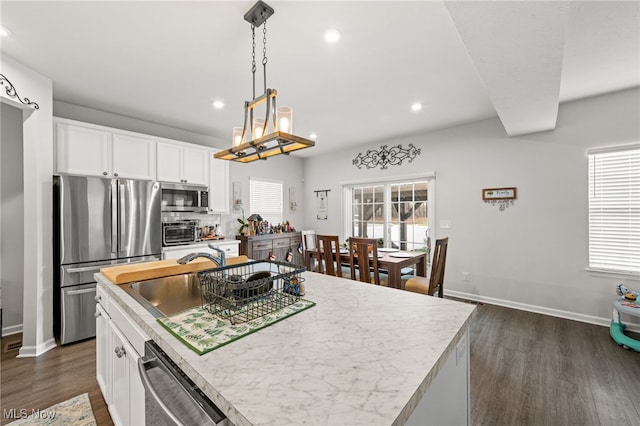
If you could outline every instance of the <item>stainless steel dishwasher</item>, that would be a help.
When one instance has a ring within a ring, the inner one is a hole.
[[[179,368],[155,342],[150,340],[145,343],[145,355],[138,360],[138,368],[145,391],[145,424],[150,425],[168,425],[175,426],[210,425],[233,426],[232,424],[209,399]]]

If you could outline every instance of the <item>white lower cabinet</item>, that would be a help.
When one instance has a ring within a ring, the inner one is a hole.
[[[145,393],[137,366],[138,360],[144,351],[144,341],[149,339],[139,328],[116,304],[109,300],[102,304],[97,295],[96,327],[96,334],[97,378],[113,422],[116,426],[123,425],[141,426],[145,424]],[[102,284],[98,283],[97,294],[100,295]]]
[[[162,254],[163,260],[170,259],[178,259],[188,254],[204,252],[219,258],[219,253],[208,247],[208,243],[198,243],[189,245],[170,247],[163,247]],[[226,258],[235,257],[239,256],[239,240],[215,240],[211,243],[216,247],[224,251]]]
[[[96,307],[96,376],[99,387],[102,393],[107,406],[111,403],[111,388],[107,385],[110,375],[109,350],[111,346],[111,332],[109,328],[109,318],[99,300]]]
[[[112,394],[112,399],[109,405],[109,411],[112,419],[115,425],[125,425],[129,424],[129,415],[130,409],[129,398],[130,394],[129,389],[129,380],[130,376],[129,365],[129,359],[132,355],[133,350],[128,343],[126,339],[112,322],[108,322],[112,338],[111,343],[110,359],[112,364],[112,374],[111,378]]]

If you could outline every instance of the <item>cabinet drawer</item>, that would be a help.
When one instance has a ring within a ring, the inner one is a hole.
[[[109,299],[108,295],[102,287],[102,286],[99,282],[96,286],[96,294],[95,299],[96,303],[102,306],[102,308],[106,310],[107,308],[108,303]]]
[[[253,251],[262,250],[271,250],[272,248],[272,241],[259,241],[257,242],[253,242],[252,245],[252,249]]]
[[[140,354],[144,354],[144,342],[150,338],[140,329],[138,325],[133,322],[120,306],[111,300],[109,300],[108,309],[107,311],[113,322],[117,327],[127,338],[135,350]]]
[[[282,239],[274,240],[273,243],[274,249],[276,248],[280,248],[287,247],[287,248],[291,246],[290,239],[288,238],[284,238]]]

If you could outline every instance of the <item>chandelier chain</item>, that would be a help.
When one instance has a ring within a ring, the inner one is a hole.
[[[266,66],[268,61],[267,54],[266,46],[267,42],[266,33],[267,35],[267,21],[265,20],[263,28],[263,57],[262,62],[263,66],[264,88],[264,92],[265,94],[267,90],[266,77]]]
[[[251,24],[252,38],[252,68],[251,68],[253,84],[253,89],[252,96],[253,94],[253,99],[255,99],[255,74],[256,70],[255,51],[256,44],[255,41],[255,25]]]

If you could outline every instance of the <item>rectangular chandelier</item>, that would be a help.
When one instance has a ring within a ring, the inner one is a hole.
[[[245,163],[267,158],[277,155],[289,153],[314,146],[316,142],[292,134],[293,130],[292,120],[293,110],[289,107],[283,106],[278,108],[276,104],[277,90],[266,88],[266,21],[275,11],[263,1],[258,1],[243,17],[251,26],[253,43],[252,48],[253,100],[244,102],[244,123],[242,128],[238,127],[233,129],[232,148],[214,154],[215,159],[220,159]],[[263,31],[264,35],[263,40],[264,45],[263,52],[264,93],[258,97],[255,96],[255,28],[260,26],[264,24]],[[254,117],[254,108],[264,103],[266,107],[266,113],[263,119]],[[251,139],[247,140],[250,133]]]

